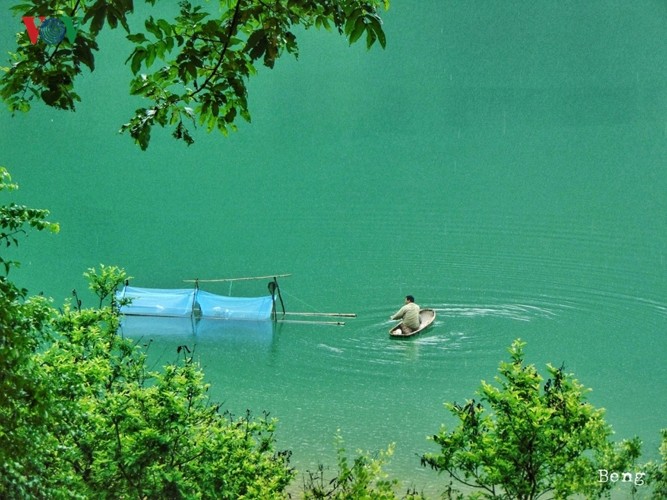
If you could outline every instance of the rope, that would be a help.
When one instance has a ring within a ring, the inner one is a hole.
[[[306,307],[310,309],[314,312],[323,312],[315,307],[309,304],[297,297],[293,295],[286,291],[282,291],[286,294],[285,295],[290,297],[290,299],[294,299],[302,304]]]

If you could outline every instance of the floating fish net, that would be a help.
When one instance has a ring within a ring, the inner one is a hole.
[[[196,290],[192,289],[166,289],[144,288],[125,286],[122,291],[118,292],[116,296],[117,301],[122,304],[120,311],[122,314],[137,315],[172,316],[179,317],[192,315],[194,305]],[[122,303],[127,301],[123,299],[129,299],[129,303],[124,304]]]
[[[265,320],[270,319],[273,309],[273,298],[270,296],[254,297],[250,298],[246,297],[236,297],[222,296],[199,290],[196,299],[200,308],[202,317],[209,318],[215,318],[237,320]]]
[[[271,318],[274,306],[274,300],[272,296],[251,297],[232,297],[218,295],[197,289],[166,289],[144,288],[125,286],[122,290],[116,293],[116,301],[121,304],[120,312],[125,315],[185,317],[197,314],[205,318],[210,318],[234,320],[267,320]]]

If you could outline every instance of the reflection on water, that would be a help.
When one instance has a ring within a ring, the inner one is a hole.
[[[194,317],[171,317],[149,316],[123,316],[121,322],[119,332],[124,336],[136,338],[141,337],[162,336],[167,338],[172,337],[186,337],[195,333],[196,324]]]
[[[160,339],[170,339],[188,341],[200,343],[213,342],[219,342],[227,344],[233,344],[237,342],[270,345],[272,341],[275,324],[271,321],[227,320],[209,318],[183,317],[135,316],[123,316],[119,331],[123,335],[129,337],[146,337]]]

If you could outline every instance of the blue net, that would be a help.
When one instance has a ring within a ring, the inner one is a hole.
[[[203,318],[210,318],[232,320],[253,320],[258,321],[270,319],[273,311],[273,296],[249,297],[231,297],[218,295],[201,290],[189,289],[165,289],[143,288],[127,286],[115,296],[119,302],[123,299],[130,299],[131,303],[120,306],[121,315],[186,317],[192,315],[196,303]]]
[[[271,296],[254,297],[250,298],[246,297],[235,297],[221,296],[200,290],[197,295],[197,301],[201,310],[202,317],[236,320],[265,320],[270,319],[273,308],[273,301]]]
[[[121,306],[120,313],[130,315],[180,316],[190,316],[193,311],[195,293],[195,289],[165,289],[143,288],[126,286],[124,289],[116,294],[117,300],[126,299],[131,299],[131,303]]]

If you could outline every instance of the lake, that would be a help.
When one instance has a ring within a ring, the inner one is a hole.
[[[60,235],[31,234],[21,245],[15,279],[35,293],[43,292],[61,304],[75,287],[93,307],[81,273],[101,263],[125,267],[137,287],[182,288],[184,279],[292,274],[279,280],[287,311],[357,313],[342,326],[302,323],[222,325],[218,324],[144,326],[154,364],[175,360],[177,345],[192,345],[205,370],[213,398],[235,413],[267,411],[279,420],[278,443],[294,452],[294,463],[301,471],[335,463],[335,435],[339,431],[348,449],[381,450],[394,441],[397,447],[387,470],[406,484],[434,493],[446,483],[446,479],[420,467],[418,455],[434,449],[426,438],[451,420],[442,403],[473,398],[481,380],[492,380],[513,339],[527,340],[526,357],[546,375],[545,364],[563,365],[592,391],[589,400],[604,408],[618,440],[638,435],[645,443],[643,459],[656,458],[660,430],[666,425],[667,281],[667,44],[667,8],[664,3],[460,2],[429,0],[414,7],[395,1],[386,16],[387,50],[350,46],[334,32],[298,32],[301,57],[280,59],[273,71],[262,67],[250,87],[251,122],[229,137],[197,131],[191,148],[172,140],[168,131],[154,130],[150,150],[143,152],[117,131],[140,103],[126,94],[130,75],[122,32],[109,34],[95,72],[77,82],[83,99],[76,113],[59,113],[38,105],[26,116],[0,116],[0,161],[22,187],[14,198],[32,206],[47,208],[61,225]],[[411,340],[389,339],[390,315],[400,307],[406,294],[438,312],[434,327]],[[207,285],[208,292],[237,295],[265,294],[265,281]],[[3,29],[0,43],[3,53],[12,48],[13,29]],[[0,15],[4,27],[14,24],[4,10]]]

